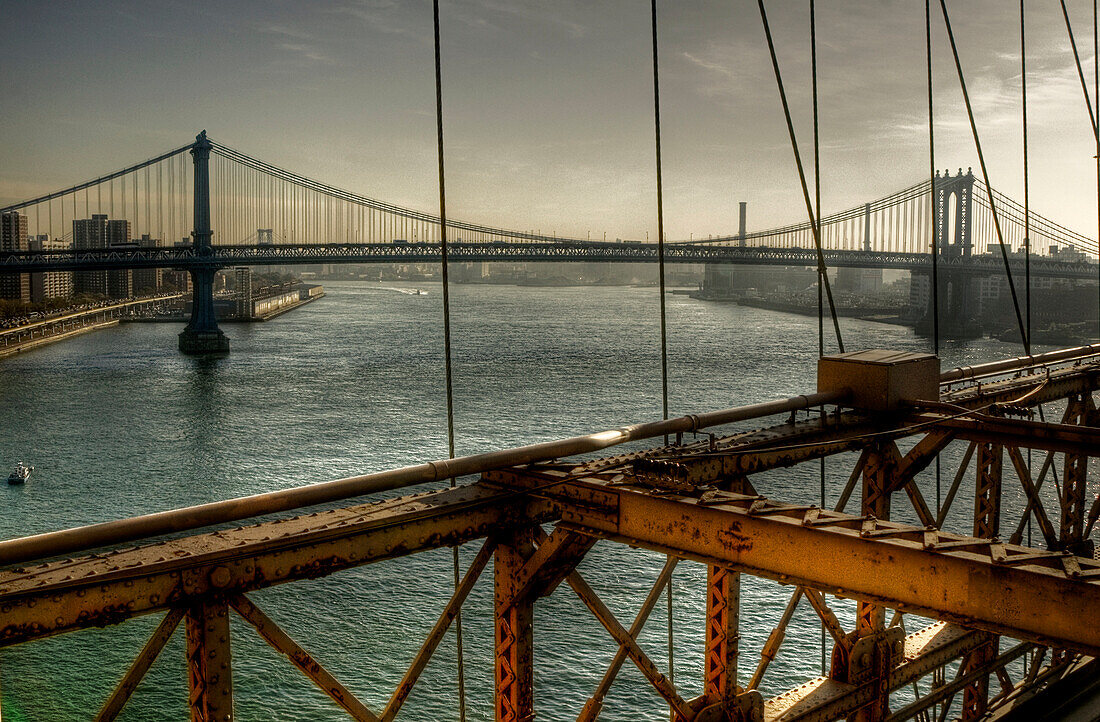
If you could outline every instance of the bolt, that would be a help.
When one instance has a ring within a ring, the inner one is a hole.
[[[232,580],[232,573],[226,566],[217,566],[210,572],[209,577],[210,583],[217,588],[224,588],[230,584]]]

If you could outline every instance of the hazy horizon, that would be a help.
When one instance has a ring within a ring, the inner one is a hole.
[[[9,90],[4,108],[7,141],[0,150],[0,204],[14,202],[89,179],[185,143],[203,128],[216,140],[274,164],[386,202],[437,212],[431,3],[370,0],[305,7],[296,3],[184,2],[6,3],[19,28],[0,49],[0,74]],[[441,3],[449,216],[462,220],[573,236],[655,238],[656,218],[649,4],[644,2],[445,2]],[[738,200],[749,202],[749,229],[803,221],[806,215],[756,3],[659,3],[666,232],[671,239],[735,232]],[[928,176],[924,3],[893,0],[854,0],[818,6],[823,211],[827,213],[885,195]],[[1094,140],[1061,14],[1056,5],[1028,9],[1028,83],[1031,204],[1034,210],[1093,238],[1096,234],[1097,200]],[[1022,201],[1018,7],[985,0],[949,7],[994,187]],[[979,168],[941,16],[933,3],[937,160],[939,169]],[[771,2],[769,12],[804,159],[812,164],[808,5]],[[1068,3],[1091,91],[1093,62],[1091,5]]]

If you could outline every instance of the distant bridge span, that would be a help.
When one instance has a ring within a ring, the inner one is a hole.
[[[188,269],[207,266],[406,263],[440,263],[441,257],[439,243],[342,244],[311,243],[267,245],[212,245],[209,250],[192,247],[103,249],[67,251],[14,252],[0,256],[0,272],[31,272],[128,268],[173,268]],[[448,242],[448,261],[455,263],[478,262],[585,262],[652,263],[659,261],[657,247],[654,243],[561,241],[554,242]],[[700,243],[670,243],[665,245],[665,263],[713,263],[782,266],[817,266],[816,251],[806,248],[772,248],[764,246],[730,246]],[[930,268],[929,253],[825,249],[823,254],[828,267],[880,268],[925,272]],[[1096,264],[1084,262],[1067,262],[1045,257],[1032,257],[1031,274],[1044,277],[1094,279],[1097,274]],[[998,274],[1005,272],[1002,259],[991,254],[941,258],[941,265],[955,273]],[[1013,270],[1023,273],[1023,258],[1012,259]]]

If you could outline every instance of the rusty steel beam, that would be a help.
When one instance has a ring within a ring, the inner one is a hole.
[[[568,528],[559,527],[547,538],[539,537],[537,549],[527,561],[514,582],[516,589],[515,596],[536,598],[550,595],[567,575],[572,572],[588,550],[598,541],[589,535],[579,534]]]
[[[244,497],[4,541],[0,541],[0,566],[91,550],[102,547],[338,501],[380,492],[480,473],[490,470],[590,453],[628,442],[653,438],[841,402],[848,394],[839,392],[821,392],[786,399],[659,421],[632,425],[582,436],[469,456],[433,461],[418,465]]]
[[[111,722],[117,717],[167,642],[186,613],[186,609],[178,608],[169,611],[144,646],[124,676],[96,716],[96,722]]]
[[[703,504],[695,498],[671,494],[651,495],[638,488],[587,480],[571,481],[542,492],[562,506],[562,520],[579,531],[791,583],[1037,642],[1095,654],[1100,651],[1100,629],[1089,621],[1100,600],[1100,561],[1042,552],[890,522],[883,522],[721,492]],[[486,478],[516,489],[542,480],[524,469],[490,473]],[[814,549],[814,555],[792,554],[791,549]]]
[[[395,718],[430,660],[453,620],[457,617],[462,606],[477,580],[493,556],[495,549],[494,539],[489,539],[484,544],[470,565],[448,603],[419,650],[391,697],[381,717],[382,722],[389,722]]]
[[[1100,364],[1091,363],[1084,365],[1061,368],[1045,373],[980,383],[941,392],[941,401],[969,408],[978,408],[996,403],[1009,403],[1033,408],[1042,404],[1066,398],[1073,395],[1097,389],[1100,384]]]
[[[1017,475],[1024,489],[1028,499],[1028,505],[1021,523],[1011,539],[1011,543],[1018,543],[1029,515],[1034,513],[1044,538],[1049,548],[1058,548],[1058,538],[1039,495],[1039,489],[1032,481],[1029,469],[1018,448],[1009,446],[1007,450]]]
[[[230,598],[230,603],[236,612],[246,621],[254,627],[259,634],[271,647],[285,656],[308,678],[322,691],[353,718],[359,722],[378,722],[379,717],[373,713],[348,690],[303,648],[243,594]]]
[[[239,528],[190,536],[134,549],[0,572],[0,647],[91,626],[102,626],[216,594],[238,594],[290,581],[320,577],[344,569],[433,548],[455,545],[518,525],[556,518],[553,506],[475,484]]]
[[[534,529],[525,528],[499,538],[494,554],[495,718],[497,722],[527,722],[533,718],[533,596],[518,596],[517,582],[522,576],[524,566],[535,550],[533,545]]]
[[[843,718],[871,702],[877,693],[875,680],[856,685],[819,677],[765,702],[765,718],[777,722],[824,722]],[[985,639],[984,634],[938,621],[926,628],[908,635],[904,639],[904,655],[899,665],[890,670],[886,685],[891,692],[913,683],[929,674],[935,674],[951,662],[965,655]]]
[[[935,422],[938,427],[952,430],[957,438],[985,443],[999,444],[1088,456],[1095,455],[1100,448],[1100,428],[989,417],[984,415],[979,418],[952,418],[923,413],[920,417],[929,422]]]
[[[703,695],[708,704],[720,702],[731,704],[740,691],[737,683],[738,671],[739,634],[740,574],[720,566],[708,565],[707,581],[706,620],[705,625],[704,690]]]
[[[568,584],[601,624],[626,652],[639,670],[679,717],[689,721],[694,715],[693,710],[679,694],[665,675],[661,674],[657,667],[629,633],[619,622],[594,591],[575,570],[565,578]]]
[[[224,599],[210,599],[201,601],[189,607],[186,616],[187,650],[189,689],[188,697],[191,722],[230,722],[233,718],[233,700],[232,667],[228,606]]]
[[[588,699],[576,722],[592,722],[597,719],[609,690],[628,655],[626,645],[620,644],[609,666],[592,696]],[[635,638],[639,635],[668,583],[679,560],[673,556],[668,556],[664,565],[653,586],[643,602],[628,632],[631,638]]]

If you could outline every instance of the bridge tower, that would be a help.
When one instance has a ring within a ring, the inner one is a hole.
[[[218,265],[212,262],[212,230],[210,226],[210,203],[209,160],[211,145],[204,130],[198,135],[190,152],[194,162],[194,214],[193,243],[196,259],[211,259],[211,263],[195,266],[190,270],[192,281],[192,311],[190,321],[179,335],[179,348],[182,353],[195,355],[225,355],[230,349],[229,341],[217,324],[214,307],[213,290],[214,276],[219,269]]]
[[[971,256],[973,252],[972,227],[972,199],[974,184],[974,176],[970,168],[964,173],[960,167],[956,176],[946,172],[941,176],[938,172],[933,180],[932,191],[934,203],[933,232],[933,251],[937,253],[940,324],[940,333],[946,337],[967,338],[980,335],[980,326],[974,314],[978,306],[976,277],[958,266],[958,262]],[[916,326],[918,332],[931,333],[934,306],[931,270],[913,274],[914,289],[923,287],[927,292],[918,294],[924,302],[912,307],[914,315],[920,318]],[[911,297],[911,304],[918,298],[915,292]]]

